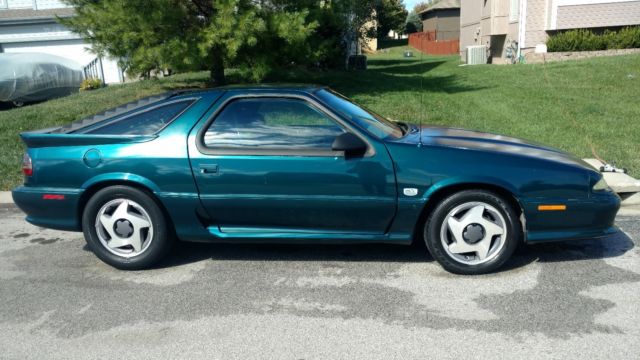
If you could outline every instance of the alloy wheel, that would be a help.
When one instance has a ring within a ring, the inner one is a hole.
[[[508,236],[506,222],[503,216],[495,207],[483,202],[468,202],[457,206],[448,213],[441,226],[440,237],[444,250],[453,260],[466,265],[479,265],[490,261],[496,257],[504,247]]]
[[[137,203],[131,200],[122,198],[110,201],[103,205],[97,213],[95,221],[95,226],[97,235],[102,245],[110,252],[118,256],[128,258],[140,255],[146,251],[151,244],[153,237],[153,226],[149,215],[145,209]]]

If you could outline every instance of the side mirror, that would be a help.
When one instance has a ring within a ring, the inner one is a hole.
[[[332,145],[332,151],[343,151],[346,156],[363,155],[367,150],[367,144],[359,137],[352,133],[346,132],[336,137]]]

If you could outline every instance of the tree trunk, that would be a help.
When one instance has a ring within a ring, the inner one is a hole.
[[[223,58],[219,55],[216,54],[212,55],[210,74],[210,80],[212,84],[218,86],[225,85],[226,83],[225,71]]]

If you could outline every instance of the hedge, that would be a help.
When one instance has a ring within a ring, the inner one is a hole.
[[[549,37],[547,41],[547,47],[549,52],[573,51],[590,51],[614,49],[640,48],[640,27],[626,27],[618,31],[605,30],[603,33],[596,33],[590,30],[582,29],[571,30],[558,33]]]

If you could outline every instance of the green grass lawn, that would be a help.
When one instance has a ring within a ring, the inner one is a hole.
[[[316,83],[327,85],[381,114],[396,120],[461,127],[520,137],[560,148],[582,157],[593,157],[593,152],[604,159],[629,169],[633,176],[640,177],[640,56],[636,55],[537,65],[495,66],[460,66],[458,57],[421,57],[416,50],[414,58],[402,58],[403,47],[396,47],[369,58],[370,69],[365,72],[321,71],[317,72],[294,70],[276,75],[269,81]],[[20,164],[23,147],[18,137],[19,132],[63,124],[137,98],[174,89],[205,86],[207,73],[193,73],[105,88],[19,109],[0,111],[0,189],[6,190],[22,182]]]

